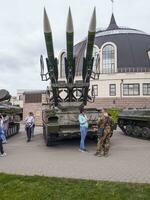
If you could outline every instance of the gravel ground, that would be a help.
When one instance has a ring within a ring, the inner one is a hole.
[[[21,133],[9,139],[7,144],[3,145],[7,155],[6,157],[0,157],[0,172],[4,172],[8,173],[28,175],[40,175],[58,177],[80,178],[84,179],[105,180],[115,181],[136,182],[150,183],[150,141],[143,140],[129,137],[123,135],[121,131],[115,131],[111,143],[110,154],[107,158],[103,157],[98,157],[94,156],[96,148],[96,144],[92,141],[88,140],[86,145],[87,145],[88,152],[83,153],[78,151],[79,145],[79,139],[69,140],[62,141],[55,146],[51,147],[47,147],[45,146],[42,134],[42,128],[36,127],[35,131],[35,135],[32,141],[29,143],[26,142],[26,136],[23,127],[21,127]]]

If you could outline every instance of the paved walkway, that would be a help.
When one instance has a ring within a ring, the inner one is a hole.
[[[104,157],[97,157],[93,155],[95,153],[96,145],[92,141],[88,141],[87,146],[89,152],[83,153],[78,151],[79,140],[69,140],[61,142],[57,146],[51,147],[46,147],[43,140],[42,133],[42,128],[36,128],[36,134],[31,142],[29,143],[26,142],[26,136],[22,128],[21,133],[13,137],[8,140],[8,144],[4,145],[7,156],[0,158],[0,172],[14,173],[18,174],[33,175],[40,175],[62,177],[79,178],[101,180],[121,181],[150,183],[150,141],[142,140],[129,137],[123,135],[121,131],[116,131],[112,139],[110,152],[110,156],[106,158]]]

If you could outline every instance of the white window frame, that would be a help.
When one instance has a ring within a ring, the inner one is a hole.
[[[109,84],[109,96],[116,96],[116,84]],[[114,86],[114,88],[110,87],[113,86]]]
[[[140,84],[138,83],[128,83],[130,84],[126,83],[124,85],[123,83],[123,96],[140,96]],[[135,86],[138,85],[138,94],[135,93],[136,89],[135,91]],[[124,87],[127,86],[127,89],[128,93],[125,92],[125,88]]]
[[[143,92],[143,96],[150,96],[150,83],[143,83],[142,85],[143,89],[142,87]],[[145,89],[144,86],[147,86]],[[145,94],[145,90],[146,88],[146,92]]]
[[[62,58],[63,54],[66,54],[67,53],[65,49],[63,49],[59,54],[58,59],[59,57],[58,61],[59,61],[58,65],[59,77],[60,78],[65,78],[65,76],[62,76]],[[63,69],[65,70],[65,68]],[[65,71],[63,72],[65,73]]]
[[[115,67],[114,65],[114,73],[117,73],[117,47],[115,43],[111,42],[107,42],[105,43],[101,46],[100,53],[100,73],[103,74],[103,48],[104,48],[108,45],[110,45],[114,47],[114,61],[115,59],[114,63]]]

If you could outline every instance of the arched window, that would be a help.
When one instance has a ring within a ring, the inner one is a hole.
[[[117,58],[116,53],[117,53],[116,50],[116,45],[115,45],[112,43],[107,43],[109,44],[104,44],[102,48],[101,57],[102,58],[101,65],[101,73],[107,74],[112,73],[118,72],[117,71],[117,61],[116,56]]]
[[[147,52],[149,60],[150,60],[150,48]]]
[[[60,56],[60,78],[64,78],[65,76],[65,62],[66,52],[62,52]]]

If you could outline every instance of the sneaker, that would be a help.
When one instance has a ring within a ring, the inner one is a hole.
[[[82,149],[79,149],[80,152],[86,152]]]
[[[87,149],[83,149],[83,151],[88,152],[88,150]]]
[[[4,153],[0,155],[2,157],[6,156],[7,155],[4,151]]]
[[[101,154],[96,155],[99,157],[100,157],[104,156]]]
[[[109,156],[108,153],[103,155],[105,156],[103,157],[108,157]]]
[[[104,156],[100,153],[98,152],[97,152],[93,155],[100,157]]]
[[[102,153],[97,152],[93,154],[95,155],[93,156],[97,156],[101,154]]]
[[[3,140],[2,143],[2,144],[6,144],[7,142],[7,140]]]

